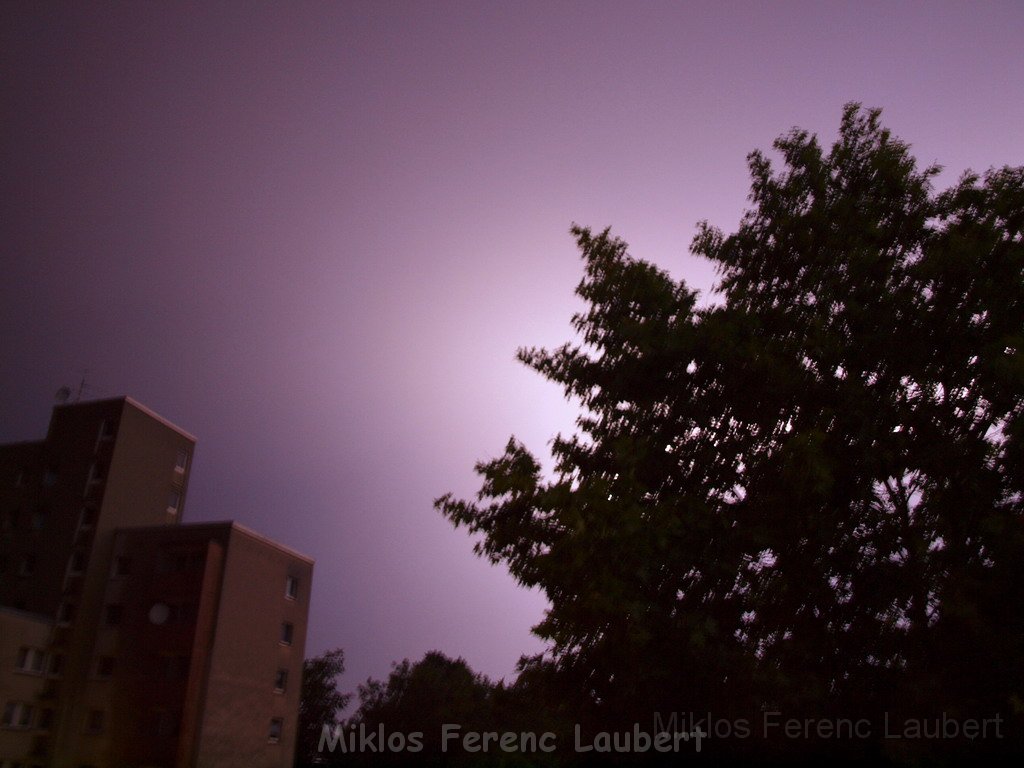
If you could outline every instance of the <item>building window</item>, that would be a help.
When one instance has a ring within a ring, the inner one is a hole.
[[[41,530],[44,526],[48,517],[48,510],[42,506],[38,506],[33,512],[31,519],[31,525],[33,530],[37,531]]]
[[[8,728],[27,729],[31,727],[34,710],[32,705],[28,703],[19,701],[8,701],[4,708],[2,718],[0,718],[0,726]]]
[[[123,606],[119,604],[108,604],[105,608],[104,620],[107,626],[118,626],[121,624],[123,616]]]
[[[292,576],[288,576],[286,580],[285,598],[293,600],[297,598],[298,590],[298,585],[299,583],[297,578]]]
[[[280,668],[275,675],[274,691],[278,693],[282,693],[286,690],[288,675],[288,671]]]
[[[97,515],[95,507],[83,507],[79,520],[79,529],[86,529],[90,528],[95,524]]]
[[[158,655],[153,658],[153,663],[152,668],[154,672],[154,677],[161,678],[167,680],[186,680],[189,674],[191,661],[190,655]]]
[[[99,484],[104,480],[106,473],[105,468],[102,463],[97,461],[91,465],[88,480],[89,485]]]
[[[201,550],[194,550],[180,552],[169,555],[170,559],[170,567],[168,570],[175,572],[182,572],[193,571],[201,569],[205,559],[205,552]]]
[[[188,462],[188,451],[184,449],[180,449],[177,453],[176,460],[174,468],[176,472],[182,473],[186,470]]]
[[[105,419],[101,421],[98,436],[98,441],[103,441],[111,439],[114,437],[114,426],[112,421]]]
[[[52,676],[58,677],[62,675],[65,660],[63,654],[55,654],[50,657],[49,674]]]
[[[124,556],[119,556],[115,558],[114,569],[114,576],[125,576],[130,574],[132,562],[130,557]]]
[[[41,675],[44,669],[45,657],[44,651],[38,648],[25,647],[21,647],[18,652],[16,666],[18,670]]]
[[[158,709],[153,712],[153,730],[155,735],[159,737],[169,737],[177,735],[180,716],[176,713],[168,710]]]
[[[44,730],[49,730],[52,726],[54,715],[54,709],[47,708],[40,711],[40,715],[37,724],[37,728]]]
[[[114,658],[110,656],[101,656],[97,661],[96,673],[98,677],[104,678],[108,678],[113,675],[115,662]]]
[[[73,621],[75,610],[74,604],[66,602],[62,602],[57,613],[57,623],[61,625],[65,625],[69,624]]]
[[[71,575],[80,575],[85,569],[87,561],[87,554],[83,551],[78,550],[73,552],[69,560],[68,570]]]
[[[153,655],[150,660],[150,671],[153,677],[164,680],[188,680],[188,670],[191,665],[191,656],[165,654]]]
[[[287,645],[291,645],[293,641],[294,627],[292,623],[287,622],[283,622],[281,626],[281,644]]]
[[[88,733],[95,734],[101,733],[104,728],[105,717],[103,710],[90,710],[88,714],[86,725],[86,729]]]
[[[197,607],[195,603],[182,603],[173,605],[173,618],[175,623],[188,625],[195,622],[197,615]]]
[[[279,718],[271,718],[268,734],[268,741],[272,743],[278,743],[281,738],[283,727],[283,719]]]
[[[168,496],[167,511],[173,513],[177,513],[180,505],[181,497],[180,491],[176,489],[171,489]]]

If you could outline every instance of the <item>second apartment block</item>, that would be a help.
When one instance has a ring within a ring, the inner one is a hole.
[[[0,764],[62,768],[241,766],[284,768],[292,764],[313,561],[234,522],[181,525],[195,439],[129,398],[55,407],[46,440],[0,447],[0,636],[11,640],[0,644],[0,707]]]

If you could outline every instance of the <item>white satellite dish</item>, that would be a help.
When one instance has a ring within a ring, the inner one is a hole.
[[[155,625],[162,625],[166,623],[170,616],[170,608],[167,604],[158,602],[153,605],[150,610],[148,616],[150,622]]]

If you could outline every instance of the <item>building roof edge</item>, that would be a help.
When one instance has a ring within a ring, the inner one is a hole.
[[[315,564],[315,560],[311,557],[299,552],[296,550],[255,531],[235,521],[230,521],[232,528],[237,531],[263,543],[273,547],[289,555],[307,562],[311,565]]]
[[[203,529],[228,529],[239,533],[308,563],[312,565],[315,564],[315,559],[251,529],[233,520],[211,521],[170,525],[133,526],[118,527],[115,532],[130,532],[193,531]]]
[[[149,416],[155,420],[172,429],[193,442],[197,443],[197,438],[193,435],[157,413],[141,403],[128,396],[124,396],[124,401]]]

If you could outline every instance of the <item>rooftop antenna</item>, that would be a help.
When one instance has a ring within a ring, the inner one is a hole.
[[[75,400],[76,403],[81,401],[83,391],[87,388],[86,381],[88,369],[84,369],[78,388]]]

